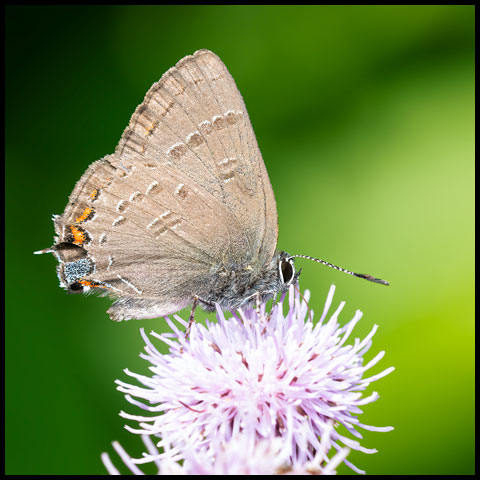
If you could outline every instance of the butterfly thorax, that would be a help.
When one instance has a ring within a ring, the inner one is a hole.
[[[213,269],[211,282],[208,289],[208,293],[201,298],[204,302],[203,308],[207,311],[213,311],[217,302],[222,309],[231,311],[254,303],[258,300],[263,302],[273,297],[279,292],[285,292],[291,284],[296,282],[300,272],[295,273],[293,262],[286,252],[276,252],[271,261],[264,265],[257,265],[249,263],[237,263],[225,264]]]

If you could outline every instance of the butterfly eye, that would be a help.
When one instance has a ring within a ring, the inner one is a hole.
[[[282,279],[284,284],[288,284],[293,278],[295,273],[293,263],[289,261],[283,260],[279,264],[281,277]]]

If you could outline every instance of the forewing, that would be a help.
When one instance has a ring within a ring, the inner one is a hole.
[[[254,259],[263,264],[272,258],[276,245],[278,231],[276,206],[272,188],[257,143],[245,105],[232,77],[221,60],[210,51],[202,50],[182,59],[148,90],[144,101],[136,110],[115,152],[121,158],[139,157],[162,163],[168,162],[187,179],[194,179],[230,211],[230,223],[238,222],[247,241],[246,249],[231,248],[223,253],[236,262],[241,257]]]

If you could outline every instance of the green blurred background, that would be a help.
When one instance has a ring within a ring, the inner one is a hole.
[[[381,399],[364,407],[363,424],[395,426],[393,433],[365,433],[362,445],[379,449],[375,455],[353,452],[348,459],[371,474],[473,474],[474,465],[474,6],[287,6],[9,7],[6,15],[6,474],[104,474],[99,453],[113,450],[109,442],[117,439],[132,455],[141,453],[140,439],[124,430],[119,410],[138,413],[115,389],[114,379],[126,379],[123,368],[146,373],[146,365],[137,356],[143,347],[138,328],[167,330],[163,319],[112,323],[105,313],[109,300],[67,295],[58,285],[53,256],[34,256],[32,251],[51,246],[53,234],[52,214],[60,214],[74,185],[91,162],[113,151],[130,117],[151,84],[182,57],[201,48],[211,49],[224,60],[244,97],[276,195],[280,228],[279,247],[290,252],[317,256],[344,267],[389,279],[391,287],[378,286],[301,259],[301,287],[312,290],[311,306],[320,314],[330,283],[338,285],[334,302],[348,301],[340,320],[347,322],[357,307],[365,313],[354,334],[363,338],[375,323],[381,325],[366,359],[385,349],[386,357],[371,371],[375,374],[393,364],[395,372],[371,386]],[[345,466],[338,473],[351,473]]]

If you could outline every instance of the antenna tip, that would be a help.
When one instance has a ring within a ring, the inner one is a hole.
[[[366,274],[360,274],[354,273],[354,275],[360,278],[362,278],[375,283],[385,285],[387,286],[390,285],[388,281],[374,277],[370,275]]]

